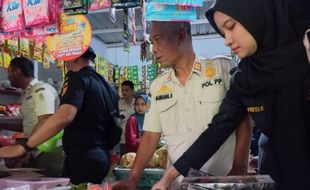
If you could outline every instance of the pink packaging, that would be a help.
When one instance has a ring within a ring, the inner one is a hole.
[[[90,3],[89,6],[89,10],[94,10],[106,8],[111,6],[111,4],[110,0],[95,0],[95,1]]]
[[[41,26],[47,24],[49,24],[49,0],[22,0],[23,8],[24,12],[25,22],[26,26]]]
[[[68,178],[22,178],[18,179],[0,179],[0,187],[1,189],[6,188],[18,187],[19,186],[28,185],[30,186],[30,190],[35,190],[40,188],[41,187],[46,186],[46,189],[49,189],[54,188],[60,186],[65,186],[69,184],[70,179]]]
[[[22,6],[21,0],[3,0],[2,17],[3,18],[2,23],[4,31],[9,32],[13,31],[22,30],[24,27],[24,20]]]

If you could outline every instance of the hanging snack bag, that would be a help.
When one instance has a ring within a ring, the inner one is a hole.
[[[167,4],[148,2],[147,4],[146,19],[149,21],[194,21],[197,19],[196,10],[194,7],[188,6],[179,6]]]
[[[83,0],[63,0],[63,6],[64,10],[72,9],[76,8],[80,8],[83,7]]]
[[[5,52],[3,52],[3,59],[4,63],[3,61],[4,68],[8,68],[10,64],[10,62],[12,58],[13,57],[9,56],[11,55]]]
[[[23,0],[22,2],[23,6],[25,21],[25,25],[29,27],[36,26],[42,26],[50,23],[49,17],[49,3],[52,1],[48,0]],[[51,4],[50,6],[53,7]]]
[[[3,26],[4,31],[8,32],[21,30],[24,29],[24,19],[22,7],[21,0],[3,0],[2,16],[3,20],[2,24]]]
[[[0,24],[1,22],[0,27],[1,32],[3,29],[2,23],[3,19],[2,20],[3,14],[2,15],[3,5],[3,0],[0,0]]]
[[[50,53],[48,51],[44,51],[43,62],[43,68],[45,69],[49,69],[50,68],[51,60],[52,60],[51,57]]]
[[[59,33],[59,27],[60,13],[61,7],[60,3],[62,3],[58,0],[51,0],[52,2],[53,7],[49,9],[50,15],[50,24],[46,25],[44,25],[44,30],[45,34],[49,35],[51,34],[55,34]]]
[[[117,9],[122,9],[131,8],[135,7],[140,6],[140,0],[111,0],[112,4],[113,7]]]
[[[93,2],[89,1],[89,10],[95,10],[107,8],[111,6],[111,4],[110,0],[94,0]]]
[[[29,40],[24,38],[20,38],[19,45],[19,49],[22,55],[29,58],[30,56]]]
[[[13,51],[17,51],[18,49],[18,39],[16,38],[17,39],[7,40],[7,46],[9,50]]]
[[[203,0],[150,0],[149,2],[159,3],[164,4],[179,5],[184,6],[189,6],[202,7],[203,5]]]
[[[113,64],[109,63],[108,64],[108,79],[109,83],[113,83]]]
[[[43,62],[43,42],[35,42],[33,52],[33,58],[40,62]]]
[[[64,3],[64,10],[65,14],[69,15],[82,14],[87,14],[88,12],[88,0],[74,0],[68,1],[70,0],[65,0]]]
[[[57,22],[53,24],[51,24],[44,26],[44,30],[45,34],[49,35],[52,34],[58,34],[59,32],[59,27]]]

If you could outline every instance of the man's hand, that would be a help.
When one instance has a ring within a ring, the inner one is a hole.
[[[155,184],[152,188],[151,190],[168,190],[168,188],[169,186],[164,178],[163,178]]]
[[[167,169],[165,173],[161,179],[153,186],[152,190],[168,190],[168,189],[173,182],[180,174],[175,168],[176,167],[172,166],[168,169]]]
[[[12,158],[20,156],[26,153],[27,151],[20,145],[13,145],[11,146],[7,146],[0,148],[0,158]]]
[[[122,180],[114,182],[112,185],[112,190],[136,190],[136,187],[138,183],[138,180],[135,178],[129,175],[128,177]]]
[[[141,174],[142,174],[144,169],[147,165],[154,153],[159,142],[161,134],[159,133],[144,131],[143,135],[142,135],[139,147],[133,165],[129,174],[127,178],[123,180],[115,182],[116,183],[112,184],[112,190],[135,190],[140,178]]]
[[[258,171],[258,156],[253,156],[255,157],[251,157],[249,163],[250,167],[256,171],[257,173]]]

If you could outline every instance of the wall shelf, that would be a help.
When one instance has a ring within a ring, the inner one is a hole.
[[[0,116],[0,123],[16,124],[21,124],[22,122],[22,117],[20,116]]]
[[[21,96],[22,94],[22,90],[18,89],[14,90],[16,89],[10,89],[0,88],[0,94],[5,94],[10,95]]]

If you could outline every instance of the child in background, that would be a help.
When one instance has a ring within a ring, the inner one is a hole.
[[[126,142],[126,152],[136,152],[139,146],[140,140],[140,136],[142,135],[143,129],[143,125],[145,113],[147,111],[149,103],[149,99],[147,95],[139,95],[135,100],[135,104],[134,109],[135,107],[135,113],[131,115],[128,119],[126,126],[125,132]]]

